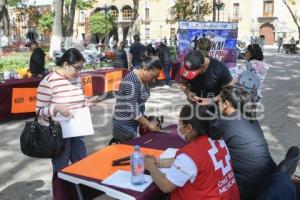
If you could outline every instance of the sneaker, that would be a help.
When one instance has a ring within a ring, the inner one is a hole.
[[[171,87],[168,85],[164,85],[165,86],[161,87],[167,89]]]

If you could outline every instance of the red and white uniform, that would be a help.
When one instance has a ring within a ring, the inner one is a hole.
[[[167,172],[166,177],[168,180],[178,187],[171,194],[171,200],[197,200],[201,199],[210,200],[239,200],[240,198],[239,193],[232,169],[229,152],[225,143],[223,140],[213,140],[205,136],[199,136],[199,137],[182,148],[177,152],[175,160],[169,171]]]

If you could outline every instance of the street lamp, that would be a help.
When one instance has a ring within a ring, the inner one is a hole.
[[[216,0],[215,4],[215,8],[217,8],[218,12],[218,23],[219,21],[219,13],[221,9],[225,7],[225,4],[220,0]]]

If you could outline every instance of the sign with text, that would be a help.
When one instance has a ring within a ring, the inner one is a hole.
[[[195,22],[179,21],[179,44],[178,59],[181,63],[183,61],[186,54],[191,50],[199,49],[199,44],[203,41],[209,39],[211,43],[211,47],[209,52],[209,56],[217,59],[225,64],[229,69],[235,67],[237,58],[236,54],[236,50],[238,29],[238,24],[229,22]]]
[[[37,89],[38,88],[13,88],[12,93],[11,112],[12,113],[22,113],[35,112],[36,103]]]
[[[92,80],[91,76],[84,76],[86,77],[81,77],[81,81],[83,89],[83,92],[85,96],[93,96],[93,89]]]
[[[120,71],[115,71],[106,73],[105,78],[105,92],[109,92],[118,90],[119,88],[120,83],[122,80],[122,70],[118,70]]]

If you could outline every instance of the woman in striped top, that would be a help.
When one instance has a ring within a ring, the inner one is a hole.
[[[37,90],[37,98],[36,111],[40,110],[41,122],[45,126],[49,125],[48,121],[48,117],[53,117],[59,114],[67,117],[71,117],[71,110],[74,109],[85,107],[86,103],[82,88],[81,82],[79,77],[79,73],[83,66],[84,59],[81,53],[77,49],[71,48],[64,53],[60,60],[56,63],[60,68],[46,76],[41,82]],[[56,187],[59,185],[56,172],[68,165],[70,161],[73,163],[83,158],[87,155],[85,144],[82,137],[65,138],[65,148],[61,155],[53,159],[52,160],[54,174],[52,182],[53,184],[53,193],[54,199],[58,198],[61,194],[60,190]]]
[[[151,94],[147,85],[157,79],[161,69],[161,64],[157,58],[153,57],[147,57],[140,68],[135,69],[126,75],[122,81],[120,85],[117,97],[116,102],[113,118],[113,139],[120,141],[125,141],[133,138],[137,136],[137,129],[139,125],[143,125],[152,131],[160,131],[156,124],[152,123],[143,116],[145,109],[145,103]]]

